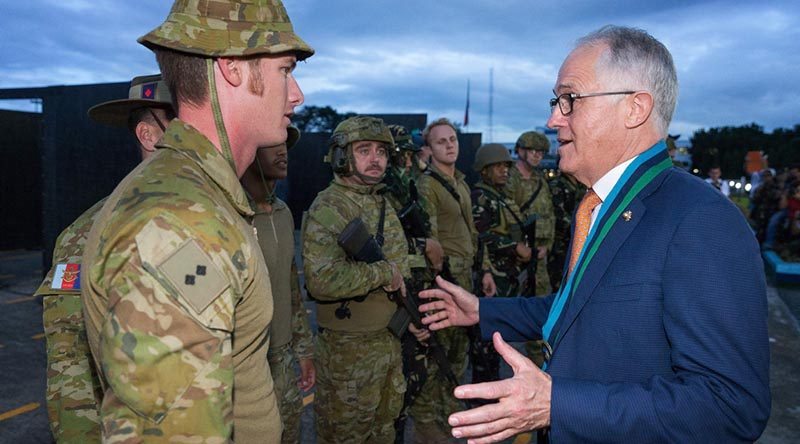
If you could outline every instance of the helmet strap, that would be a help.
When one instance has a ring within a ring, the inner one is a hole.
[[[207,77],[209,85],[209,90],[213,115],[216,128],[223,155],[230,165],[236,175],[238,175],[232,153],[228,136],[225,127],[222,115],[215,82],[214,63],[214,59],[206,58],[207,73]]]

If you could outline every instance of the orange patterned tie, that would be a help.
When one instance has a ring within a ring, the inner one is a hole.
[[[592,212],[602,201],[596,193],[590,188],[584,196],[579,205],[575,217],[575,227],[569,266],[569,273],[571,273],[576,263],[580,253],[587,238],[591,224]]]

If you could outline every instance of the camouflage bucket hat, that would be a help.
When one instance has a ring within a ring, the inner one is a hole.
[[[513,161],[508,150],[504,145],[496,143],[491,143],[480,146],[476,153],[473,168],[477,172],[482,171],[484,167],[499,163],[512,163]]]
[[[421,148],[414,143],[411,135],[404,126],[398,125],[388,125],[389,129],[392,135],[395,145],[398,150],[405,150],[415,152],[421,151]]]
[[[526,149],[538,151],[549,151],[550,143],[547,137],[542,133],[534,131],[529,131],[522,134],[518,139],[516,143],[516,149]]]
[[[127,99],[112,100],[95,105],[88,110],[88,116],[95,122],[117,127],[127,127],[129,116],[132,111],[141,108],[158,108],[172,110],[171,98],[168,88],[162,79],[161,75],[137,76],[131,82]]]
[[[391,146],[395,145],[391,132],[383,120],[378,118],[365,116],[357,116],[348,119],[342,122],[336,127],[332,136],[332,145],[337,145],[343,148],[352,143],[358,141],[372,141],[385,142]]]
[[[235,57],[292,52],[296,53],[298,60],[303,60],[314,54],[314,50],[295,33],[285,8],[280,0],[175,0],[167,19],[160,26],[138,39],[138,42],[151,49],[162,47],[182,52],[210,57]]]

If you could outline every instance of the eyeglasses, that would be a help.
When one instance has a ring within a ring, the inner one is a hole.
[[[558,105],[562,114],[565,116],[569,116],[573,111],[573,105],[575,100],[583,98],[592,97],[612,95],[626,95],[635,93],[637,91],[623,91],[619,92],[607,92],[583,94],[577,93],[565,93],[549,100],[550,107],[552,112],[556,105]]]

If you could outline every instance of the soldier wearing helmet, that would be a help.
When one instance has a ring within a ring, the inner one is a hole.
[[[522,288],[523,294],[539,296],[547,294],[551,291],[549,278],[547,273],[546,260],[548,250],[552,247],[554,233],[552,200],[548,185],[543,173],[538,167],[549,148],[550,142],[543,133],[533,131],[529,131],[522,134],[518,139],[515,145],[515,150],[519,158],[510,170],[507,188],[507,193],[517,204],[524,220],[528,220],[531,216],[536,215],[536,238],[533,242],[538,260],[536,274],[536,288]]]
[[[100,441],[99,413],[101,386],[87,341],[80,292],[80,264],[89,230],[105,200],[104,198],[82,214],[59,235],[53,252],[52,267],[34,295],[43,297],[43,323],[47,345],[47,409],[52,433],[57,442]],[[160,75],[134,77],[127,98],[101,103],[89,109],[88,116],[96,122],[118,127],[128,127],[134,137],[142,159],[146,159],[154,150],[154,145],[163,134],[163,128],[174,117],[169,92]]]
[[[497,288],[496,297],[514,297],[519,295],[520,286],[518,280],[525,266],[531,259],[532,253],[525,236],[521,214],[515,202],[504,193],[513,161],[507,148],[501,144],[491,143],[482,145],[476,152],[474,170],[480,173],[481,179],[474,187],[472,193],[472,214],[481,244],[479,250],[489,258],[491,272]],[[491,341],[482,341],[478,336],[471,336],[470,352],[473,365],[472,382],[477,383],[497,380],[499,376],[499,356],[493,348]]]
[[[293,108],[301,104],[304,97],[292,75],[296,62],[312,55],[314,51],[295,34],[281,0],[177,0],[164,23],[138,40],[155,52],[177,113],[150,159],[127,176],[108,198],[90,232],[83,264],[85,271],[82,292],[88,339],[104,387],[101,420],[104,441],[176,440],[228,442],[279,442],[282,428],[266,358],[274,306],[266,264],[248,219],[255,214],[238,179],[253,160],[258,147],[284,143]]]
[[[534,131],[528,131],[519,136],[514,148],[519,158],[509,173],[509,179],[506,193],[516,202],[525,221],[535,220],[535,240],[530,241],[535,253],[535,279],[528,278],[520,294],[527,295],[543,296],[552,292],[547,267],[547,257],[554,241],[554,213],[551,195],[547,181],[542,172],[538,167],[551,144],[544,134]],[[538,342],[528,342],[527,351],[532,360],[541,366],[543,359]],[[530,285],[535,281],[535,286]]]
[[[394,210],[385,198],[383,179],[390,153],[394,146],[391,133],[382,120],[373,117],[357,116],[341,122],[332,135],[328,157],[335,176],[330,186],[318,194],[304,219],[302,232],[304,273],[309,294],[316,302],[319,331],[316,353],[317,383],[315,406],[318,443],[394,442],[394,421],[401,409],[405,387],[402,370],[400,342],[387,328],[398,307],[389,294],[398,291],[405,292],[403,277],[409,275],[406,238]],[[369,261],[349,255],[338,241],[347,227],[359,217],[382,254],[382,258]]]
[[[275,190],[276,182],[286,178],[288,173],[288,152],[301,137],[298,128],[289,126],[287,141],[276,146],[259,148],[255,160],[242,177],[242,183],[255,213],[252,224],[256,230],[259,243],[267,264],[274,303],[274,313],[270,331],[270,347],[267,355],[283,427],[282,444],[300,443],[300,420],[303,408],[302,391],[310,390],[314,386],[316,373],[313,361],[313,337],[303,303],[295,260],[294,220],[287,204],[276,196]],[[301,369],[299,380],[295,372],[295,365]]]

